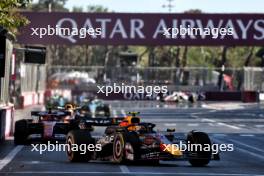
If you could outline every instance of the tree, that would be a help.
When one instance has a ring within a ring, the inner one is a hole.
[[[112,61],[112,55],[114,59],[115,57],[116,59],[116,54],[114,57],[111,53],[113,47],[107,46],[94,46],[86,44],[82,45],[67,46],[63,45],[51,45],[50,48],[51,48],[50,57],[53,60],[50,60],[50,64],[53,65],[71,65],[80,66],[97,65],[104,66],[108,61]],[[84,11],[83,7],[80,7],[76,6],[72,8],[72,12],[98,12],[96,13],[106,12],[108,8],[105,8],[99,5],[94,5],[96,6],[88,6],[86,10],[87,11]],[[47,9],[47,8],[43,3],[39,5],[38,6],[43,9],[42,10],[40,9],[41,12],[44,9],[42,8]],[[64,6],[60,7],[57,5],[53,6],[55,7],[59,7],[59,9],[55,9],[51,10],[53,11],[57,11],[60,9],[63,10]],[[65,58],[62,61],[61,58]]]
[[[6,0],[4,1],[0,1],[0,26],[2,26],[4,27],[11,32],[15,34],[17,32],[17,28],[21,27],[29,23],[29,21],[24,17],[20,14],[18,12],[18,8],[26,7],[30,2],[30,0]]]
[[[106,8],[100,5],[89,5],[87,8],[87,12],[94,13],[98,13],[106,12],[110,11]]]
[[[75,6],[72,8],[72,12],[83,12],[83,7],[79,7]]]
[[[67,1],[68,0],[39,0],[38,3],[34,3],[30,8],[31,10],[36,11],[52,11],[59,12],[57,11],[65,12],[69,11],[66,7],[65,9],[65,5]]]

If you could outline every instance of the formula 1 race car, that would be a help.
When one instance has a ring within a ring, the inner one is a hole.
[[[205,95],[203,93],[199,93],[189,92],[174,91],[174,92],[171,93],[173,94],[159,96],[158,95],[157,100],[159,100],[163,102],[177,102],[175,103],[185,102],[196,103],[194,102],[205,100]]]
[[[138,113],[132,113],[128,116],[123,118],[95,118],[84,121],[81,129],[77,130],[73,130],[68,133],[66,140],[68,145],[67,154],[69,160],[73,162],[96,160],[108,160],[117,163],[145,161],[144,163],[158,164],[160,160],[177,160],[184,159],[189,161],[194,166],[205,166],[212,160],[219,160],[219,154],[214,152],[214,155],[210,149],[206,151],[200,150],[183,151],[175,145],[181,143],[190,145],[191,144],[199,145],[203,147],[206,145],[211,147],[212,143],[207,134],[203,132],[192,131],[187,134],[187,138],[179,138],[175,132],[175,130],[169,129],[165,132],[158,132],[154,130],[155,124],[140,122],[140,118],[135,115]],[[100,146],[100,150],[88,151],[84,154],[77,150],[73,150],[72,145],[89,145]],[[102,137],[96,138],[91,135],[91,126],[107,126]]]
[[[84,101],[79,109],[78,113],[85,115],[85,116],[89,116],[93,118],[98,117],[110,117],[111,113],[110,107],[109,105],[104,103],[102,100],[96,99],[89,99]]]
[[[27,144],[28,142],[35,141],[58,140],[65,140],[66,134],[71,130],[80,128],[78,126],[79,121],[72,118],[72,113],[69,111],[63,110],[59,111],[57,110],[55,111],[49,110],[47,111],[32,111],[31,114],[32,119],[25,119],[19,120],[15,122],[14,141],[15,145]]]

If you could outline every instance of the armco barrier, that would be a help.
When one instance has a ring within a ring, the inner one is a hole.
[[[206,92],[205,94],[207,102],[208,101],[241,101],[242,99],[242,95],[240,91],[238,92],[225,92],[215,91],[213,92]]]
[[[258,102],[258,92],[252,91],[239,91],[225,92],[215,91],[211,91],[209,92],[205,92],[206,101],[233,101],[252,102]],[[142,93],[128,93],[124,94],[120,93],[111,93],[107,96],[103,93],[99,93],[93,92],[98,98],[106,100],[156,100],[156,99],[158,95],[156,94],[151,95],[153,96],[146,96],[146,94]],[[73,96],[78,96],[82,95],[83,92],[81,91],[75,91],[77,90],[71,92]]]
[[[243,92],[242,93],[242,101],[246,103],[255,102],[259,101],[259,97],[258,99],[259,95],[259,93],[254,91],[245,91]]]
[[[5,109],[0,109],[0,141],[4,140],[5,138]]]
[[[43,104],[44,102],[44,96],[45,98],[44,92],[37,92],[39,93],[33,92],[26,92],[22,93],[22,94],[19,99],[20,105],[18,108],[22,108],[22,109],[28,106],[40,104]]]
[[[156,100],[158,95],[159,94],[152,94],[151,96],[147,96],[147,94],[145,93],[109,93],[107,97],[105,93],[89,92],[92,95],[96,95],[99,99],[108,100]],[[76,97],[80,96],[84,93],[86,93],[83,91],[73,90],[72,93],[72,97]]]
[[[251,102],[257,102],[258,100],[258,92],[252,91],[244,91],[224,92],[216,91],[214,92],[206,92],[205,94],[207,102],[208,101],[234,101]]]
[[[9,136],[11,136],[13,133],[14,114],[14,107],[12,106],[5,106],[7,107],[2,107],[0,110],[0,140],[3,140]]]

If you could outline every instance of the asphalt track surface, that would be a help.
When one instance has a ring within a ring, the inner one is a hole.
[[[32,146],[14,146],[12,138],[0,145],[0,175],[62,175],[159,175],[182,175],[205,176],[224,176],[229,175],[233,176],[264,175],[264,150],[263,146],[264,142],[264,109],[262,105],[256,104],[216,103],[201,103],[193,105],[179,104],[181,105],[170,104],[166,104],[155,102],[123,102],[115,101],[110,103],[113,109],[113,116],[122,116],[129,111],[140,111],[143,120],[157,124],[156,129],[163,130],[167,128],[175,128],[179,135],[183,135],[193,129],[200,130],[208,133],[215,143],[230,143],[234,144],[234,151],[228,152],[221,152],[221,161],[211,161],[207,167],[191,167],[187,161],[167,161],[161,162],[159,166],[143,165],[120,165],[107,162],[92,161],[88,163],[70,163],[67,159],[65,152],[45,152],[41,155],[37,152],[32,152]],[[16,119],[21,119],[25,114],[29,114],[29,109],[16,113]]]

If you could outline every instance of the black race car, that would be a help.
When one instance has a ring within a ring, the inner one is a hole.
[[[74,129],[78,129],[79,120],[77,120],[72,117],[72,113],[69,111],[64,110],[58,111],[59,110],[51,111],[53,110],[49,110],[47,111],[32,111],[31,114],[32,119],[25,119],[19,120],[15,122],[14,141],[15,144],[18,145],[22,144],[26,144],[32,141],[58,140],[65,140],[66,135],[69,131]]]
[[[181,139],[173,129],[169,129],[165,132],[158,132],[154,130],[155,124],[149,123],[141,123],[139,117],[132,113],[132,115],[124,118],[98,118],[88,119],[82,122],[82,128],[78,130],[73,130],[68,133],[66,139],[68,145],[67,154],[69,160],[73,162],[76,161],[103,160],[108,160],[116,163],[144,161],[144,163],[148,162],[157,164],[161,160],[177,160],[184,159],[189,161],[194,166],[205,166],[212,160],[219,160],[219,153],[214,153],[213,155],[211,148],[207,151],[182,151],[175,146],[180,143],[187,144],[195,144],[203,146],[201,147],[207,146],[211,147],[212,143],[207,134],[203,132],[193,131],[189,132],[185,138],[183,136]],[[88,151],[84,154],[77,150],[73,150],[72,146],[79,146],[86,144],[87,146],[92,145],[100,148],[100,150]],[[92,126],[106,126],[105,132],[101,137],[97,138],[91,135]]]
[[[78,113],[82,115],[89,116],[92,118],[99,117],[110,117],[111,113],[111,109],[109,105],[104,103],[102,100],[98,99],[88,99],[83,102],[82,103],[78,109]]]

